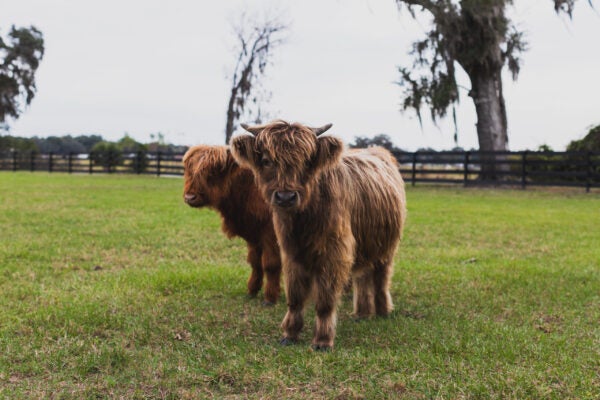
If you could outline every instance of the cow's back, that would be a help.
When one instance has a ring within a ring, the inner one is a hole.
[[[398,165],[394,157],[386,150],[380,147],[373,147],[365,149],[349,151],[344,154],[341,167],[345,169],[348,189],[345,193],[347,204],[350,209],[350,216],[352,223],[352,229],[356,242],[356,251],[357,263],[364,261],[387,261],[393,256],[401,236],[406,214],[406,203],[403,180],[399,172]]]

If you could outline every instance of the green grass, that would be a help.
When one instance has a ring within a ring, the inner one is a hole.
[[[396,308],[390,318],[356,322],[351,319],[351,303],[346,299],[341,303],[335,351],[323,354],[309,351],[314,312],[307,309],[307,325],[300,344],[283,348],[277,344],[286,301],[272,308],[262,308],[260,299],[247,299],[245,287],[250,268],[245,263],[245,244],[240,240],[227,240],[220,231],[220,218],[212,211],[191,209],[181,202],[182,179],[127,176],[98,176],[0,172],[0,398],[224,398],[279,399],[283,398],[532,399],[600,399],[600,197],[580,191],[526,191],[420,187],[408,188],[409,215],[404,240],[397,256],[392,293]]]

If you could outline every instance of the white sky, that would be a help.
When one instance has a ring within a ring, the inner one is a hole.
[[[233,64],[233,39],[230,22],[242,7],[250,11],[267,9],[276,5],[292,23],[289,39],[278,51],[265,83],[273,94],[270,107],[272,116],[313,125],[333,123],[332,133],[350,142],[356,136],[390,135],[397,146],[410,151],[425,147],[447,149],[454,148],[452,120],[442,121],[437,127],[426,118],[422,130],[413,112],[399,113],[401,89],[393,83],[398,80],[397,65],[410,65],[412,59],[407,54],[411,43],[427,30],[427,24],[413,22],[408,13],[398,13],[394,0],[231,0],[221,1],[193,0],[5,0],[0,15],[0,32],[5,35],[12,24],[23,26],[35,25],[44,33],[46,52],[37,76],[38,92],[31,105],[17,121],[11,121],[10,134],[21,136],[98,134],[115,141],[126,132],[139,141],[149,141],[152,133],[162,132],[168,141],[176,144],[223,143],[226,108],[230,86],[227,75]],[[519,79],[514,84],[507,73],[504,82],[509,124],[509,145],[512,150],[533,149],[545,143],[557,150],[563,149],[569,141],[583,137],[590,125],[600,123],[600,12],[592,10],[585,1],[579,1],[572,22],[555,14],[550,0],[518,0],[511,14],[520,27],[526,31],[530,50],[522,56],[524,61]],[[458,111],[459,145],[466,148],[477,147],[474,106],[464,89]],[[461,86],[469,87],[467,75],[460,75]]]

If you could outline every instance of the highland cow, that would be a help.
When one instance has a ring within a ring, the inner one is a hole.
[[[284,121],[274,121],[265,125],[253,127],[243,126],[252,135],[239,135],[231,141],[232,154],[240,165],[252,169],[261,193],[272,206],[275,229],[281,249],[288,309],[282,323],[283,335],[280,344],[285,345],[296,343],[304,324],[303,310],[310,295],[315,294],[316,325],[311,345],[312,349],[325,351],[333,348],[336,324],[336,307],[345,285],[351,280],[354,293],[354,315],[358,318],[389,314],[393,307],[389,289],[393,268],[393,259],[400,240],[406,214],[404,184],[396,162],[388,151],[382,148],[371,148],[360,151],[344,151],[342,140],[329,136],[318,136],[331,127],[310,128],[298,123],[290,124]]]
[[[239,236],[247,242],[248,253],[247,258],[252,270],[247,286],[249,295],[255,297],[263,285],[263,275],[267,276],[264,292],[264,305],[276,304],[280,291],[281,259],[272,221],[271,207],[264,200],[254,182],[254,178],[251,171],[238,165],[233,158],[228,147],[199,145],[189,149],[183,158],[184,170],[184,201],[191,207],[209,207],[219,212],[222,218],[222,229],[229,238]]]

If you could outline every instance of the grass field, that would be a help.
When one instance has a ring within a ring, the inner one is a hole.
[[[472,399],[600,399],[600,196],[579,191],[525,191],[419,187],[408,187],[409,218],[396,262],[392,293],[396,308],[390,318],[353,322],[350,300],[341,303],[335,350],[329,353],[309,352],[314,312],[307,309],[307,326],[298,346],[279,347],[280,323],[285,312],[285,299],[272,309],[261,306],[261,299],[247,299],[244,289],[250,268],[245,263],[245,244],[239,240],[228,241],[220,232],[220,220],[213,211],[189,209],[181,200],[182,179],[129,176],[99,176],[1,172],[0,177],[0,398],[130,398],[161,399],[191,398]]]

